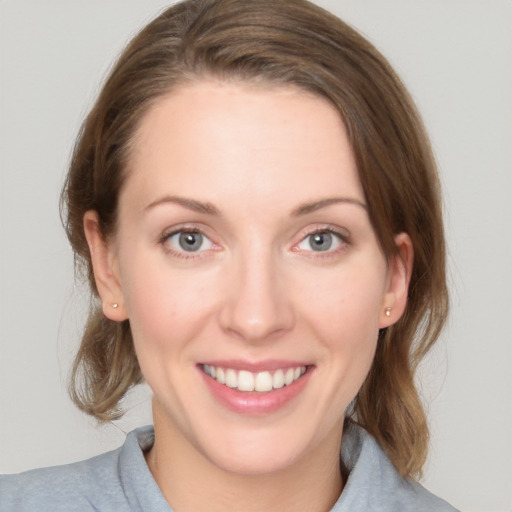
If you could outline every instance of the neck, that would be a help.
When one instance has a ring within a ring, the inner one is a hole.
[[[155,444],[146,457],[148,465],[162,493],[175,512],[190,512],[194,511],[225,512],[243,510],[249,512],[265,510],[267,512],[290,510],[297,512],[327,512],[331,509],[341,493],[343,485],[339,459],[341,439],[338,428],[334,436],[329,436],[324,446],[319,446],[289,467],[269,474],[248,475],[230,472],[218,467],[184,439],[177,430],[170,430],[160,421],[162,418],[155,417]],[[334,447],[331,439],[337,439]]]

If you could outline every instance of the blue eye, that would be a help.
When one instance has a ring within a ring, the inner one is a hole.
[[[309,251],[322,252],[331,251],[341,246],[342,240],[340,236],[333,232],[324,230],[312,233],[304,238],[298,245],[299,249]]]
[[[211,241],[206,236],[199,232],[195,231],[179,231],[169,236],[166,241],[174,250],[181,252],[197,252],[210,249],[213,245]]]

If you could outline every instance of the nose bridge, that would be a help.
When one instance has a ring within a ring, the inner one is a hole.
[[[221,324],[224,329],[241,337],[248,341],[259,341],[290,329],[294,321],[292,304],[288,296],[285,279],[280,269],[280,263],[270,247],[254,244],[244,249],[240,249],[231,262],[232,266],[229,270],[228,291],[221,313]]]

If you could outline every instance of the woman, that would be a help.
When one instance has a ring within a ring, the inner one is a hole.
[[[444,263],[444,243],[437,176],[427,139],[410,98],[385,60],[369,43],[338,19],[305,1],[233,0],[188,1],[170,8],[150,24],[129,44],[111,73],[79,136],[62,198],[67,233],[79,262],[85,267],[95,298],[74,368],[73,398],[79,407],[103,422],[119,416],[118,403],[130,388],[145,379],[153,391],[154,427],[134,431],[120,450],[77,464],[0,479],[0,510],[337,510],[454,510],[414,482],[426,458],[428,435],[425,417],[414,383],[415,367],[436,340],[446,316],[447,302]]]

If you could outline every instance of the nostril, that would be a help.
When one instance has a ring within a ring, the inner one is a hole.
[[[246,303],[240,300],[232,304],[223,306],[220,316],[220,325],[224,331],[248,341],[258,341],[275,338],[290,330],[294,322],[291,308],[285,305],[281,305]]]

